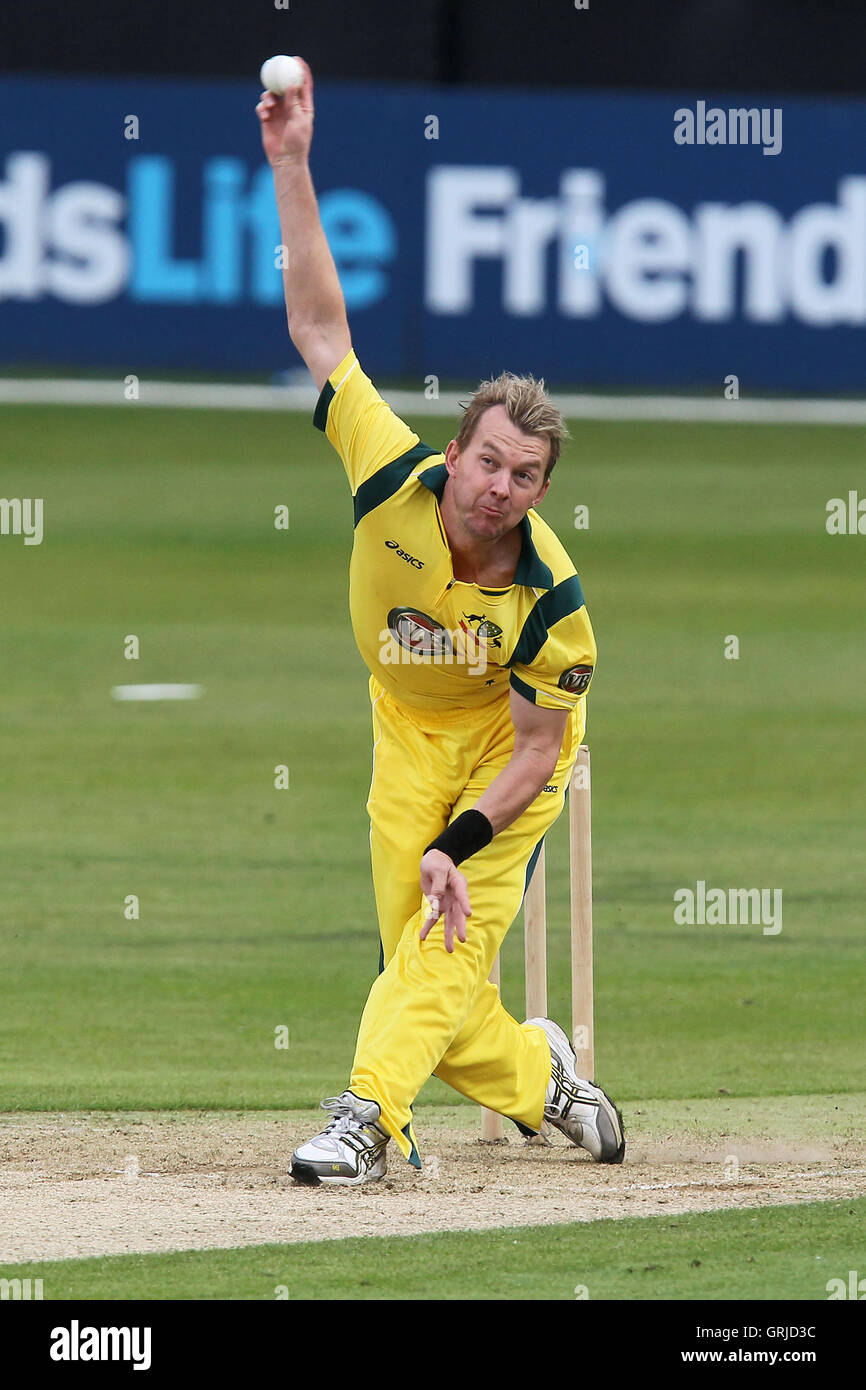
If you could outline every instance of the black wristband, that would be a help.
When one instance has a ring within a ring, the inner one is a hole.
[[[425,855],[430,849],[436,849],[450,857],[456,866],[490,843],[493,837],[492,824],[484,814],[474,808],[461,813],[424,851]]]

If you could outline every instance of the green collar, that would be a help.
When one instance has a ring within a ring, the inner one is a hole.
[[[522,545],[513,583],[550,590],[555,586],[552,571],[539,557],[532,539],[532,528],[528,517],[524,516],[519,524],[521,529]],[[418,478],[437,498],[441,504],[448,475],[446,464],[442,463],[428,468],[418,474]]]

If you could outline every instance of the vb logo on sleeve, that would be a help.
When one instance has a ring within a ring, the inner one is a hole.
[[[562,673],[558,682],[559,687],[574,695],[581,695],[585,693],[590,683],[593,673],[593,667],[587,665],[579,664],[571,667]]]

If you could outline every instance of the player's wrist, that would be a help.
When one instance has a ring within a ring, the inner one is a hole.
[[[308,168],[309,150],[294,152],[282,152],[274,156],[270,162],[273,171],[283,170],[294,171]]]
[[[464,812],[448,825],[440,835],[425,848],[425,854],[431,850],[437,850],[448,856],[456,866],[476,853],[490,843],[493,837],[492,824],[484,814],[474,809]]]

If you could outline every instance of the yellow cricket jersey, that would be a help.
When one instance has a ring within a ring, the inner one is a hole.
[[[350,613],[357,646],[370,671],[395,698],[414,707],[443,709],[487,704],[511,687],[538,706],[570,709],[583,700],[595,666],[596,647],[579,580],[567,552],[546,522],[531,508],[521,523],[522,548],[512,585],[489,590],[454,578],[451,554],[439,506],[447,478],[444,455],[426,446],[382,399],[351,349],[323,387],[313,418],[343,460],[354,499],[354,540],[350,570]]]

